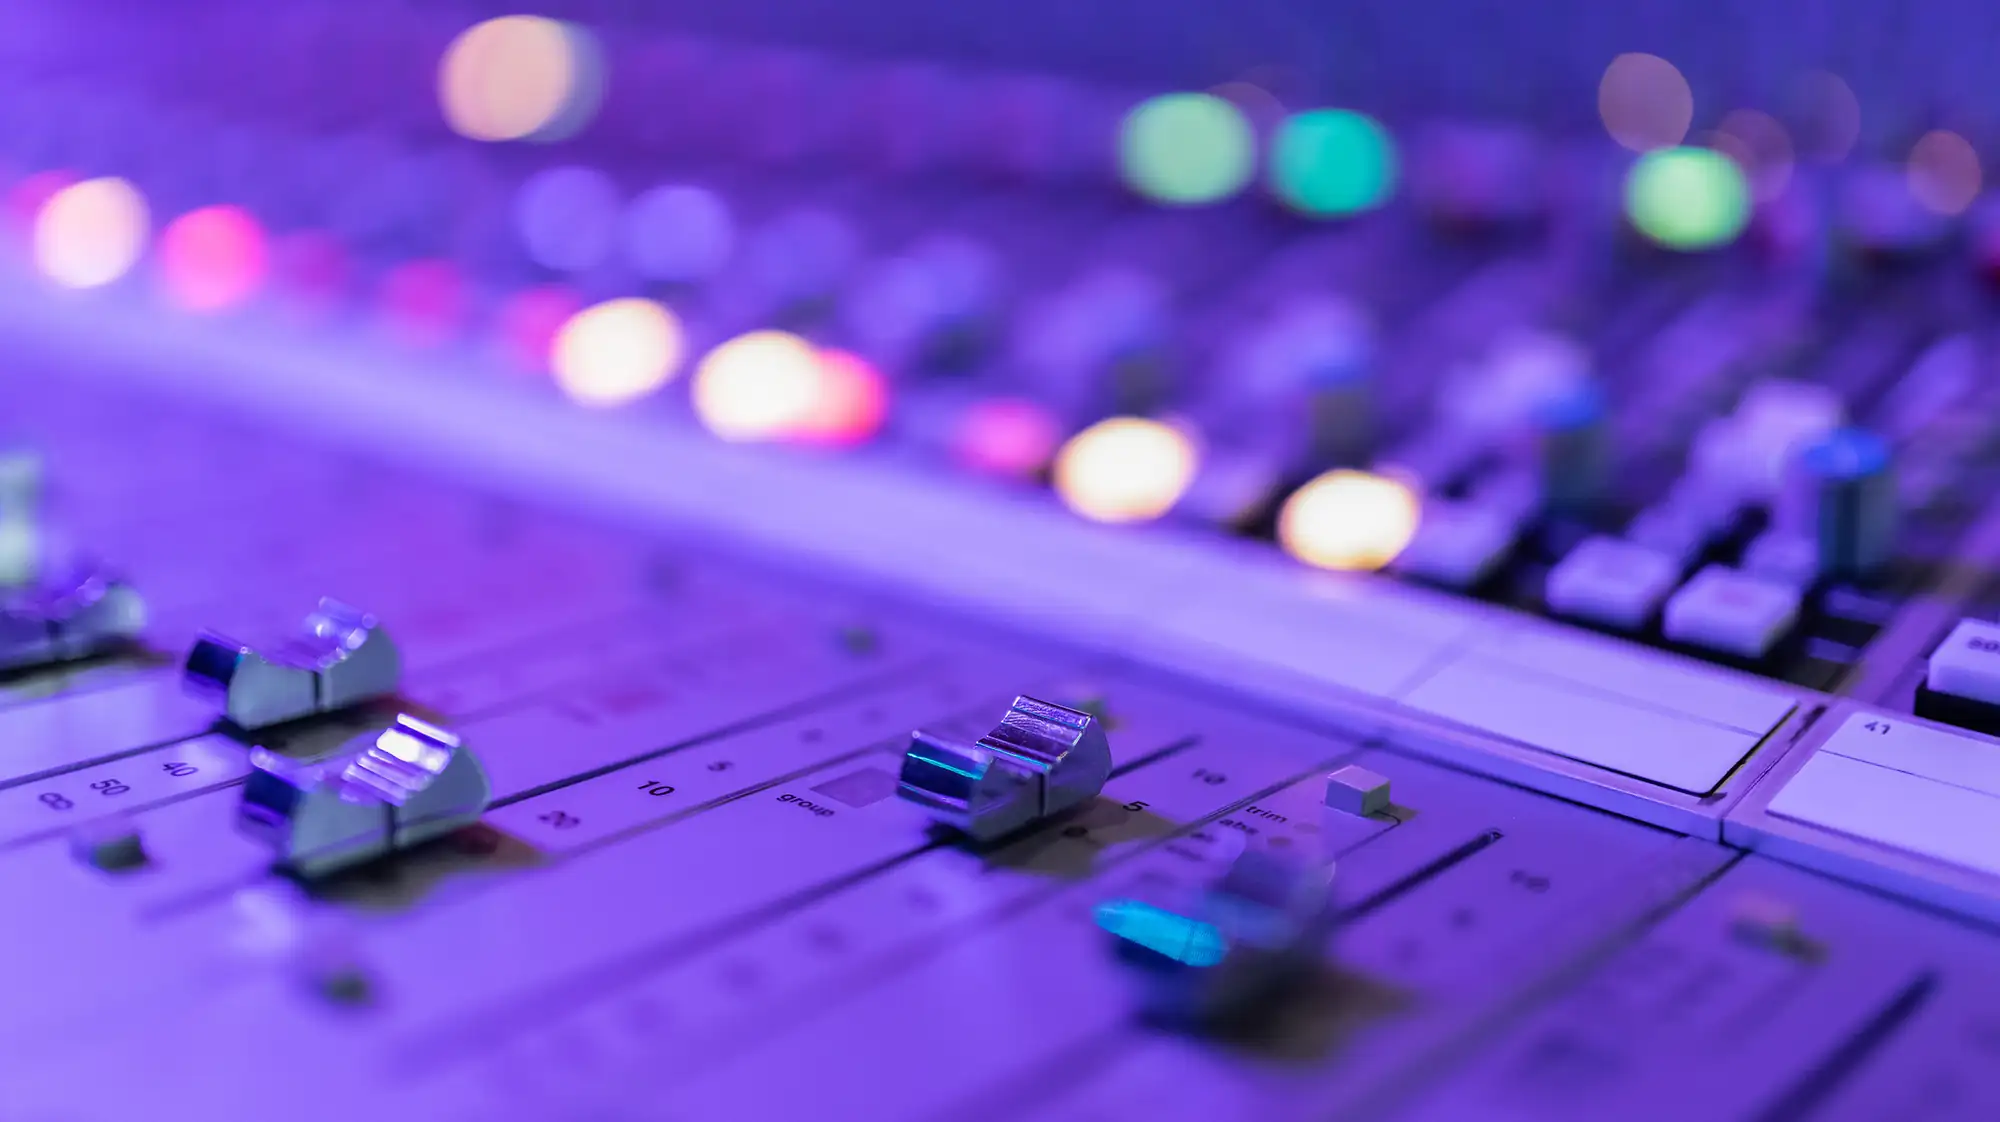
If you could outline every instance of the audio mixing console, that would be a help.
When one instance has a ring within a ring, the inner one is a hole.
[[[1397,5],[1245,6],[1226,68],[1174,39],[1188,11],[1132,32],[1130,60],[1005,37],[998,10],[840,23],[796,11],[796,35],[743,34],[789,4],[667,16],[613,3],[499,18],[481,4],[204,3],[178,13],[98,0],[20,6],[0,77],[0,1122],[172,1119],[705,1120],[1965,1120],[2000,1119],[2000,437],[1983,113],[1948,116],[1967,48],[1927,28],[1866,68],[1833,23],[1715,27],[1790,54],[1621,54],[1688,36],[1584,18],[1532,88],[1485,89],[1533,54],[1520,27],[1463,3],[1462,45],[1425,56],[1399,85],[1379,69],[1416,41]],[[1300,44],[1348,15],[1352,37],[1324,57]]]

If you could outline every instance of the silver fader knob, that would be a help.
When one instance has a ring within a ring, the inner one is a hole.
[[[146,623],[144,602],[133,588],[121,580],[89,567],[80,567],[25,589],[0,594],[0,670],[16,670],[87,657],[136,638]]]
[[[455,736],[406,714],[386,730],[357,737],[326,758],[301,762],[262,748],[252,754],[253,770],[244,787],[240,811],[245,827],[270,839],[280,867],[307,879],[331,874],[444,835],[477,821],[491,797],[490,781],[478,759]]]
[[[1098,795],[1113,766],[1107,738],[1098,720],[1089,714],[1021,695],[992,733],[973,744],[959,743],[917,731],[901,768],[899,794],[929,809],[942,822],[979,841],[990,840],[1077,807]]]
[[[1296,859],[1260,849],[1243,852],[1208,888],[1191,916],[1130,899],[1099,907],[1097,921],[1115,936],[1118,956],[1147,975],[1147,1012],[1157,1019],[1189,1028],[1210,1030],[1240,1027],[1297,990],[1318,964],[1335,920],[1332,888],[1334,868],[1331,863]]]
[[[190,691],[219,698],[226,718],[243,729],[256,729],[385,697],[397,688],[401,667],[398,649],[374,617],[327,598],[321,600],[316,611],[306,617],[302,633],[266,655],[236,641],[212,633],[199,638],[187,656],[183,677]]]

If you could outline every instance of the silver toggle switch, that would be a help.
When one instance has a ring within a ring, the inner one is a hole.
[[[260,747],[252,753],[253,769],[244,787],[240,811],[245,827],[270,839],[280,867],[305,878],[325,876],[447,834],[480,819],[491,796],[490,781],[478,759],[452,734],[405,713],[388,729],[359,736],[329,755],[303,762]]]
[[[983,842],[1077,807],[1098,795],[1112,768],[1108,739],[1097,719],[1086,713],[1021,695],[992,733],[969,745],[918,731],[905,755],[899,782],[900,795],[931,810],[941,822]]]
[[[22,589],[0,592],[0,670],[16,670],[87,657],[136,638],[146,623],[144,600],[130,585],[93,567],[80,566]]]
[[[267,655],[234,640],[211,633],[198,639],[185,659],[184,680],[191,691],[219,698],[226,718],[242,729],[256,729],[377,699],[395,692],[400,678],[400,656],[394,643],[374,617],[330,599],[321,599],[317,609],[304,620],[303,633],[283,643]]]
[[[1332,863],[1294,859],[1264,850],[1248,850],[1235,859],[1190,906],[1170,907],[1131,898],[1110,901],[1097,908],[1097,923],[1114,936],[1118,957],[1143,971],[1147,979],[1147,1012],[1157,1019],[1204,1030],[1238,1027],[1295,990],[1318,964],[1334,922]]]

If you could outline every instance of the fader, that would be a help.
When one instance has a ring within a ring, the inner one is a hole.
[[[409,848],[478,821],[491,795],[490,784],[476,757],[454,735],[408,715],[399,715],[389,729],[360,735],[329,756],[301,761],[261,747],[251,752],[252,771],[243,787],[242,817],[272,839],[278,866],[307,877],[321,876]]]
[[[211,634],[200,636],[185,658],[184,678],[191,692],[216,699],[225,717],[241,728],[252,730],[344,708],[388,695],[398,684],[401,663],[395,645],[373,617],[331,599],[322,599],[316,610],[305,618],[299,634],[265,654],[227,637]]]
[[[960,744],[921,732],[914,735],[902,765],[898,790],[904,798],[932,811],[940,821],[980,841],[988,841],[1068,812],[1097,797],[1112,769],[1112,752],[1100,723],[1093,715],[1022,695],[992,731],[972,744]]]

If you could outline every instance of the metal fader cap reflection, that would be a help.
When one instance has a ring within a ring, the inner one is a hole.
[[[122,580],[90,566],[76,566],[21,589],[0,591],[0,671],[15,671],[92,656],[135,639],[146,623],[145,603],[136,590]]]
[[[939,821],[982,843],[1078,807],[1098,795],[1109,776],[1112,764],[1108,740],[1098,720],[1090,714],[1020,695],[992,733],[971,744],[962,744],[920,731],[914,734],[900,773],[900,796],[929,809]]]
[[[253,770],[242,791],[241,816],[246,827],[267,837],[276,852],[279,867],[303,877],[321,877],[434,839],[477,821],[491,797],[490,781],[476,755],[465,749],[457,736],[405,714],[387,729],[358,736],[327,757],[302,762],[262,748],[252,753]]]
[[[242,729],[257,729],[374,700],[390,694],[398,687],[401,665],[398,649],[374,617],[330,599],[322,599],[315,611],[306,617],[302,632],[267,655],[234,640],[210,633],[198,639],[187,656],[183,679],[190,691],[219,699],[226,718]]]

